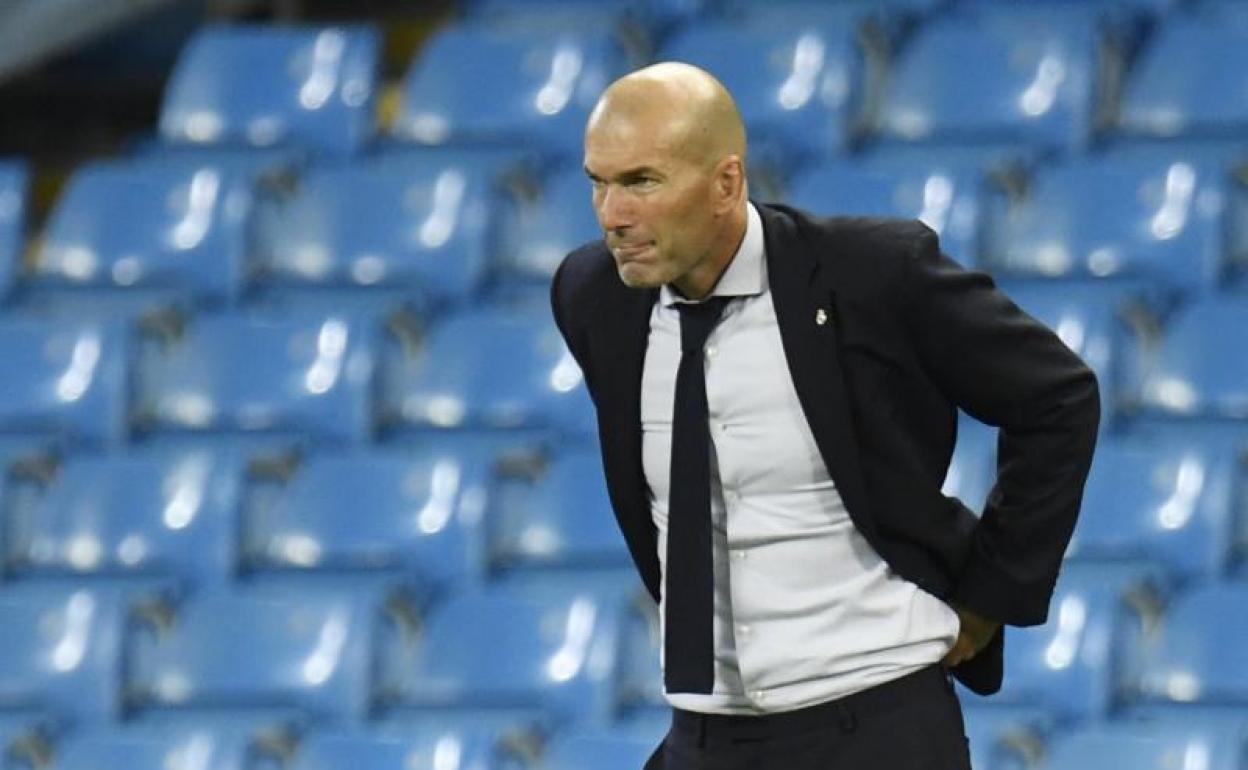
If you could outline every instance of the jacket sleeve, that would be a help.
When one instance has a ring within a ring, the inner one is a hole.
[[[1063,557],[1074,528],[1095,445],[1100,413],[1098,386],[1094,374],[1054,333],[1022,311],[1001,292],[986,274],[966,270],[940,252],[936,234],[926,228],[904,266],[900,308],[925,370],[952,401],[974,418],[999,428],[997,477],[973,536],[972,547],[950,599],[985,616],[1014,626],[1044,623]]]

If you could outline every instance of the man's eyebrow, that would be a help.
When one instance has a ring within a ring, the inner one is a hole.
[[[631,179],[643,176],[659,174],[658,170],[650,166],[639,166],[622,171],[616,175],[616,179]],[[587,176],[593,180],[602,179],[587,167],[584,170]]]

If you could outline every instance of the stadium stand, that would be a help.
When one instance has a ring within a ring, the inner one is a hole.
[[[632,66],[672,56],[706,64],[734,89],[751,130],[751,192],[826,214],[902,216],[927,222],[952,258],[986,273],[1090,363],[1100,377],[1105,422],[1080,519],[1046,624],[1008,631],[1004,690],[985,700],[959,689],[975,770],[1248,770],[1248,221],[1248,5],[1226,0],[920,0],[750,3],[743,0],[465,0],[412,56],[399,56],[384,24],[206,25],[183,51],[169,79],[155,132],[118,157],[90,157],[56,189],[31,157],[0,160],[0,730],[0,770],[563,770],[640,768],[666,729],[656,610],[633,575],[605,493],[592,404],[549,315],[546,288],[564,253],[600,235],[581,164],[582,125],[602,87]],[[996,432],[964,414],[944,492],[981,512],[993,480]],[[379,119],[389,93],[394,122]]]
[[[184,50],[169,81],[160,118],[161,139],[175,145],[226,145],[244,147],[290,146],[312,151],[345,156],[360,151],[371,139],[376,128],[373,114],[380,43],[378,31],[367,26],[313,28],[232,25],[206,28]]]

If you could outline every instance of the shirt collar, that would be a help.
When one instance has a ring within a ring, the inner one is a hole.
[[[761,294],[765,287],[765,254],[764,235],[761,218],[752,202],[748,202],[746,231],[741,243],[709,296],[747,296]],[[675,291],[668,283],[660,288],[660,302],[668,307],[680,302],[692,302]]]

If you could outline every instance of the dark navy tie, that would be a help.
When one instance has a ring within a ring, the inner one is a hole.
[[[713,297],[701,303],[678,303],[681,319],[681,357],[676,379],[669,487],[665,607],[665,686],[668,693],[711,693],[714,679],[712,527],[710,485],[710,442],[703,348],[729,298]]]

